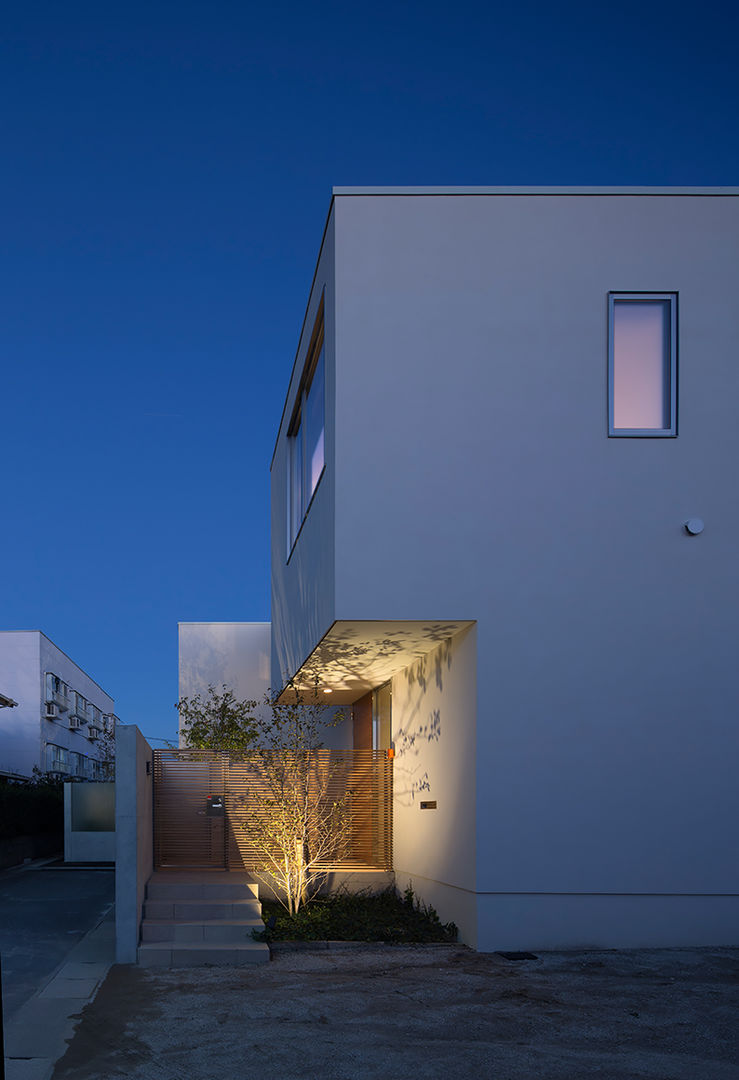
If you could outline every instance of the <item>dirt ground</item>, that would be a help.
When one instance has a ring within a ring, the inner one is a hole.
[[[453,946],[375,947],[361,949],[278,953],[270,964],[259,967],[162,970],[114,966],[96,999],[85,1008],[77,1034],[53,1075],[54,1080],[247,1080],[469,1080],[578,1080],[595,1077],[618,1080],[739,1080],[739,950],[715,949],[542,953],[535,959],[514,961]]]

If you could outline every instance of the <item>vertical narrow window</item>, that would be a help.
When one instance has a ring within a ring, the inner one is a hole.
[[[323,300],[321,302],[312,335],[291,421],[288,430],[287,550],[289,556],[325,467],[325,376]]]
[[[310,386],[307,392],[305,404],[306,420],[306,493],[308,501],[312,497],[324,467],[324,413],[325,391],[324,368],[324,350],[321,346]]]
[[[392,700],[391,683],[386,683],[372,693],[372,750],[385,750],[391,746],[392,738]]]
[[[677,362],[677,295],[650,293],[610,293],[609,298],[609,436],[673,436],[677,434],[676,397]]]
[[[295,431],[288,441],[289,455],[288,526],[289,534],[288,539],[290,548],[296,536],[302,522],[303,510],[303,434],[300,412],[298,411]]]

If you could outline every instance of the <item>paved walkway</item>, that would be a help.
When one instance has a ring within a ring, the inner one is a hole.
[[[112,907],[113,875],[110,871],[25,869],[0,876],[0,942],[3,947],[3,982],[5,1010],[5,1058],[6,1080],[50,1080],[55,1062],[66,1052],[78,1023],[82,1008],[91,1000],[115,959],[115,926]]]
[[[0,872],[0,949],[3,971],[3,1000],[6,1020],[45,985],[70,951],[101,920],[114,901],[114,874],[112,870],[50,869],[50,859]]]

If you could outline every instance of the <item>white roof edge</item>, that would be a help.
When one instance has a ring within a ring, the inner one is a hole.
[[[235,620],[208,620],[186,621],[179,620],[177,626],[211,626],[215,625],[220,626],[268,626],[272,624],[270,620],[253,621]]]
[[[739,196],[739,187],[727,186],[701,187],[671,186],[597,186],[593,187],[581,186],[359,186],[333,186],[332,191],[333,196],[390,195],[404,196],[421,195],[572,195],[593,195],[597,196],[614,195],[690,195]]]

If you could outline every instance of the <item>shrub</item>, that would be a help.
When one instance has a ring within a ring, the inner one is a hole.
[[[37,773],[32,781],[0,780],[0,839],[9,839],[17,836],[41,834],[63,834],[63,785],[61,781]]]
[[[325,898],[318,897],[291,916],[279,903],[265,901],[262,906],[265,931],[254,931],[255,938],[264,941],[292,940],[315,941],[336,940],[389,942],[398,944],[424,942],[455,942],[457,937],[457,926],[453,923],[442,924],[435,910],[415,897],[412,888],[407,888],[402,896],[393,886],[377,894],[366,891],[351,894],[343,890]]]

